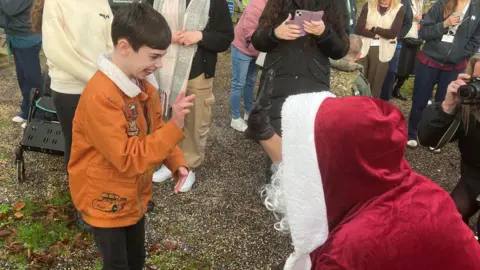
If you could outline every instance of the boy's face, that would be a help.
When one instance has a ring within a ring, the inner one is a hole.
[[[167,51],[163,50],[154,49],[144,46],[143,46],[136,52],[132,49],[128,57],[128,63],[130,66],[130,71],[132,76],[139,79],[143,79],[147,76],[151,74],[163,66],[162,62],[162,58]]]

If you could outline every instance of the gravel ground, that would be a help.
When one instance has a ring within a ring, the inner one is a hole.
[[[147,231],[147,242],[149,246],[164,240],[179,242],[179,249],[169,254],[158,269],[265,269],[284,259],[291,250],[289,238],[273,230],[274,217],[260,204],[259,193],[262,181],[264,164],[263,155],[259,145],[244,139],[242,134],[230,128],[229,93],[231,72],[229,54],[221,54],[219,60],[214,87],[216,102],[214,109],[214,119],[208,141],[206,159],[203,167],[197,171],[197,182],[190,194],[173,195],[173,183],[155,184],[153,199],[156,205],[153,213],[148,214]],[[0,101],[0,167],[2,171],[0,178],[0,202],[14,202],[20,199],[45,199],[68,188],[66,179],[62,171],[62,158],[49,156],[44,154],[28,153],[26,162],[28,182],[19,185],[15,179],[15,171],[12,165],[13,156],[12,152],[21,137],[21,128],[9,120],[16,113],[19,95],[14,94],[17,89],[13,70],[0,72],[0,97],[16,97],[14,101]],[[406,156],[415,171],[426,175],[450,192],[459,176],[459,153],[454,144],[445,147],[441,154],[433,154],[422,148],[407,151]],[[59,260],[54,269],[87,269],[96,265],[93,256],[94,248],[78,250]],[[406,114],[411,103],[393,101]],[[6,265],[0,263],[0,269],[11,269]]]

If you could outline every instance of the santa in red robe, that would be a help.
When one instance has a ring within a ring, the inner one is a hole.
[[[280,221],[274,226],[278,230],[290,233],[294,249],[286,261],[283,270],[302,270],[313,269],[322,270],[341,269],[364,270],[480,270],[480,247],[473,233],[463,221],[449,195],[433,181],[413,171],[404,157],[407,140],[405,118],[399,110],[385,101],[364,97],[336,98],[328,92],[292,95],[285,102],[282,113],[282,135],[281,144],[282,160],[271,182],[265,189],[265,203],[267,208],[275,212]],[[252,134],[256,130],[246,130]],[[262,121],[268,123],[268,117]]]

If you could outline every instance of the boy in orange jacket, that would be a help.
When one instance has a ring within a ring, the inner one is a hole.
[[[162,163],[175,173],[175,178],[180,180],[174,189],[177,193],[188,175],[188,170],[182,151],[176,146],[184,137],[182,130],[185,116],[189,112],[194,96],[179,95],[172,107],[172,119],[167,123],[162,122],[162,110],[157,92],[158,87],[152,73],[157,69],[162,67],[162,58],[170,44],[172,35],[165,18],[147,4],[132,4],[118,10],[112,24],[112,37],[115,48],[113,53],[101,55],[97,62],[99,70],[88,82],[80,99],[73,123],[73,140],[71,156],[68,168],[70,189],[75,206],[81,213],[85,221],[92,226],[96,244],[103,258],[103,269],[142,269],[145,261],[145,225],[144,216],[147,211],[148,203],[152,196],[152,176],[154,168]]]

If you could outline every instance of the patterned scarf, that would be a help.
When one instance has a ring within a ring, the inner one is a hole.
[[[163,58],[163,68],[159,69],[155,72],[155,76],[160,87],[164,113],[163,115],[168,119],[169,106],[173,103],[180,92],[186,91],[189,76],[193,59],[198,47],[196,44],[186,47],[176,44],[171,44],[166,55]],[[208,23],[210,6],[210,0],[191,0],[187,8],[186,0],[155,0],[153,7],[164,16],[170,27],[172,32],[184,30],[187,31],[203,31]]]

